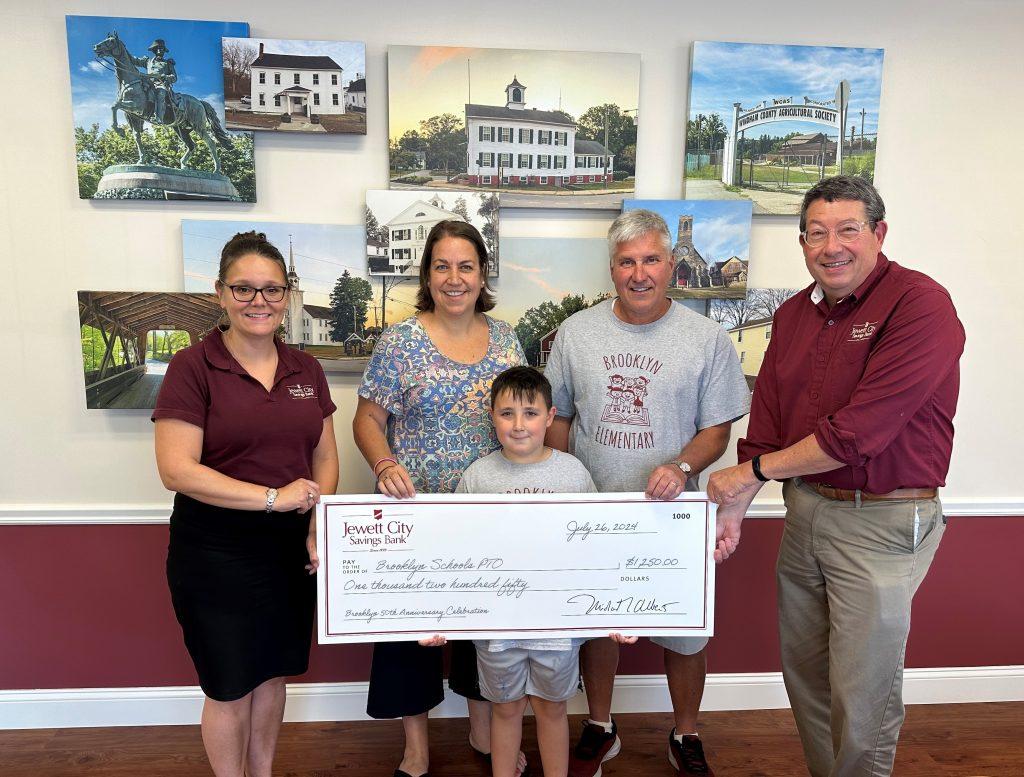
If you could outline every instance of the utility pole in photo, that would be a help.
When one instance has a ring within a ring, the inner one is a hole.
[[[610,106],[606,106],[604,113],[604,153],[602,158],[604,163],[603,168],[603,174],[604,188],[608,188],[608,159],[609,127],[609,114]]]

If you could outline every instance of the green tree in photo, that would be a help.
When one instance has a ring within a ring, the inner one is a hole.
[[[365,221],[366,237],[367,241],[375,239],[385,246],[389,244],[389,237],[387,227],[381,225],[373,212],[368,206],[365,206]]]
[[[146,337],[146,360],[153,360],[167,362],[180,350],[192,344],[188,332],[181,330],[151,330]]]
[[[106,345],[102,332],[97,328],[86,324],[81,326],[81,342],[84,372],[88,373],[97,370],[101,367],[103,358],[106,351]],[[112,352],[111,364],[118,367],[126,362],[122,340],[115,336]]]
[[[465,167],[467,144],[464,127],[461,119],[452,113],[445,113],[420,121],[420,137],[424,140],[427,167],[434,170],[461,171]]]
[[[100,132],[98,124],[93,124],[89,130],[75,128],[76,149],[80,197],[92,197],[95,193],[104,170],[112,165],[135,164],[137,160],[137,151],[130,131],[119,135],[112,127]],[[232,134],[232,148],[220,149],[222,172],[233,182],[242,200],[252,202],[256,197],[252,133]],[[185,148],[173,130],[165,126],[156,126],[142,133],[141,140],[144,151],[151,163],[177,169]],[[198,148],[190,163],[197,170],[213,171],[214,164],[207,147],[194,136]]]
[[[499,267],[498,246],[498,215],[499,207],[497,194],[484,194],[481,199],[481,206],[478,210],[478,214],[484,218],[484,224],[480,231],[485,242],[490,260],[490,272],[497,275]]]
[[[347,269],[338,279],[330,296],[332,314],[330,336],[334,342],[343,342],[350,334],[365,331],[369,304],[373,296],[371,285],[367,280],[353,277]]]
[[[866,153],[852,156],[844,160],[844,173],[848,175],[861,177],[872,183],[875,164],[875,151],[871,151]]]
[[[699,150],[704,151],[707,147],[705,131],[707,116],[699,112],[693,119],[687,121],[686,144],[686,149],[688,153],[697,153]]]
[[[714,150],[722,148],[728,131],[721,117],[717,114],[710,114],[707,118],[705,131],[709,149]]]
[[[623,148],[615,158],[615,169],[625,171],[632,175],[635,174],[636,160],[636,143],[631,143]]]
[[[470,214],[469,216],[467,201],[463,196],[458,196],[451,211],[462,218],[467,222],[470,222]]]
[[[407,130],[400,138],[389,143],[389,153],[391,169],[397,172],[419,169],[420,165],[418,154],[427,151],[428,147],[427,141],[415,130]]]
[[[635,146],[637,138],[637,128],[632,117],[612,102],[599,106],[591,107],[581,115],[578,121],[577,138],[605,143],[605,128],[607,122],[607,147],[615,156],[614,165],[616,169],[626,170],[631,174],[635,174],[635,160],[631,166],[622,153],[629,145]]]
[[[557,327],[571,315],[609,298],[610,294],[602,293],[589,303],[582,294],[564,296],[559,303],[547,301],[526,311],[515,327],[516,334],[524,350],[529,364],[535,366],[539,365],[540,341],[545,335]]]

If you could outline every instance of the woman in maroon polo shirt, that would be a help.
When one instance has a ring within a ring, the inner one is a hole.
[[[307,671],[315,600],[314,573],[318,565],[312,509],[322,493],[334,493],[338,478],[338,460],[332,416],[335,410],[322,369],[313,357],[287,347],[275,337],[286,312],[289,291],[284,257],[260,232],[239,233],[223,247],[216,286],[223,321],[198,343],[177,353],[170,363],[154,411],[157,469],[166,488],[176,492],[171,520],[167,572],[173,605],[206,697],[202,717],[202,735],[211,766],[218,777],[269,777],[284,707],[286,677]]]
[[[384,331],[364,372],[353,428],[356,443],[375,474],[380,492],[403,499],[417,493],[453,493],[466,467],[476,459],[499,448],[488,412],[488,398],[493,377],[510,367],[527,363],[513,329],[505,322],[484,315],[496,304],[487,285],[487,248],[478,231],[468,223],[454,220],[438,222],[428,234],[422,256],[416,314]],[[405,735],[405,753],[395,777],[419,777],[428,771],[427,712],[443,700],[442,648],[422,646],[410,641],[375,644],[366,710],[372,718],[402,718]],[[470,745],[480,756],[490,759],[489,704],[478,692],[475,649],[471,641],[453,642],[449,688],[468,699],[470,718]]]

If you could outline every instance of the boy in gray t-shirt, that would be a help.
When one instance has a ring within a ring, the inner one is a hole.
[[[578,690],[578,642],[569,638],[521,640],[476,640],[480,693],[492,703],[491,744],[494,777],[514,777],[521,740],[522,718],[528,701],[535,715],[544,774],[566,775],[568,767],[569,738],[566,703]],[[591,476],[576,457],[544,446],[544,438],[556,412],[551,403],[551,386],[541,373],[529,367],[513,367],[495,378],[491,392],[491,417],[502,448],[467,467],[455,493],[587,493],[597,491]]]

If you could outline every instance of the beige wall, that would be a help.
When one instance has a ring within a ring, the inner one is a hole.
[[[77,198],[63,14],[162,16],[172,12],[157,0],[8,3],[0,7],[0,92],[26,96],[4,114],[0,127],[0,358],[6,372],[0,396],[0,519],[19,505],[44,516],[49,506],[118,511],[169,504],[152,464],[152,429],[147,413],[84,410],[75,292],[80,289],[182,290],[180,219],[208,218],[360,223],[364,189],[387,186],[385,54],[387,43],[564,48],[640,52],[642,59],[637,197],[680,197],[690,49],[694,39],[885,47],[877,181],[889,208],[891,229],[885,246],[892,258],[928,272],[950,288],[969,334],[949,496],[1024,502],[1018,467],[1017,403],[1024,363],[1012,350],[1024,337],[1019,291],[1002,269],[1024,267],[1024,225],[1018,155],[1024,93],[1019,37],[1024,25],[1024,4],[1013,2],[860,2],[854,12],[842,5],[819,5],[810,24],[804,2],[736,0],[725,16],[705,3],[566,1],[565,16],[586,15],[586,35],[566,38],[563,27],[532,24],[550,13],[550,1],[523,0],[498,34],[491,6],[463,0],[424,5],[391,0],[370,4],[345,3],[343,19],[334,0],[300,1],[286,8],[264,0],[178,1],[172,11],[177,17],[249,20],[254,35],[294,38],[335,37],[367,41],[368,135],[314,138],[260,135],[256,150],[259,203],[252,205],[92,202]],[[796,240],[795,217],[755,218],[749,286],[800,287],[806,278]],[[523,211],[503,214],[502,236],[602,236],[612,214]],[[342,462],[341,490],[366,490],[372,481],[351,442],[349,424],[355,403],[355,377],[331,376]]]

